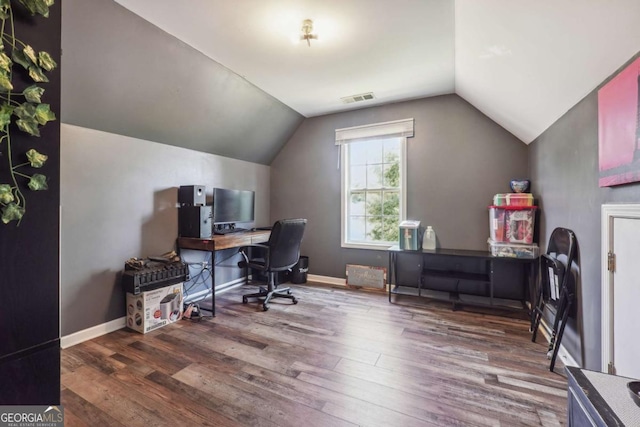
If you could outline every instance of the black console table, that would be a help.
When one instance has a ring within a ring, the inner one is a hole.
[[[528,310],[527,301],[533,301],[538,262],[537,258],[528,259],[522,258],[496,257],[485,251],[451,249],[421,250],[416,251],[402,250],[395,246],[389,249],[389,272],[388,276],[389,292],[389,301],[392,302],[392,295],[405,294],[434,297],[436,293],[446,296],[448,301],[452,302],[454,309],[464,305],[475,305]]]
[[[633,379],[572,367],[567,367],[568,385],[568,427],[595,426],[599,427],[610,426],[640,426],[640,408],[633,401],[625,385]]]

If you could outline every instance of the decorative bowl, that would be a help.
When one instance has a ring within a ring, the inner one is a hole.
[[[628,383],[627,382],[627,387],[630,394],[635,404],[640,407],[640,381],[633,381]]]
[[[525,179],[515,179],[510,181],[510,187],[514,193],[523,193],[528,191],[530,185],[530,181]]]

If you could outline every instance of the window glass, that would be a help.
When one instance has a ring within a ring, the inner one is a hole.
[[[342,145],[342,152],[344,157],[342,170],[344,183],[343,194],[343,246],[365,247],[370,246],[386,247],[398,243],[399,230],[398,226],[403,217],[404,196],[405,192],[403,178],[406,161],[404,148],[405,138],[399,137],[385,139],[375,138],[353,142]]]

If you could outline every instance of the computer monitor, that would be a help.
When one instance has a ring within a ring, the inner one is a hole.
[[[255,192],[247,190],[237,190],[218,188],[214,188],[213,193],[213,220],[214,224],[225,224],[247,222],[254,221]]]

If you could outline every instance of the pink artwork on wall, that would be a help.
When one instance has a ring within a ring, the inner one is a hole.
[[[623,70],[598,91],[599,158],[599,187],[612,186],[640,181],[640,57]]]

